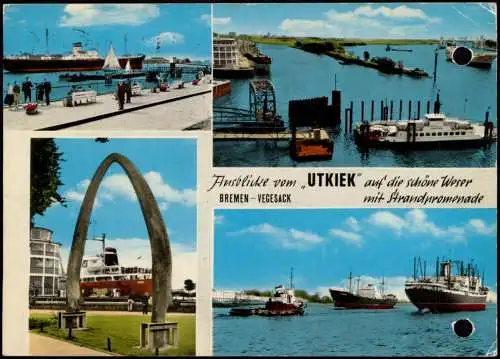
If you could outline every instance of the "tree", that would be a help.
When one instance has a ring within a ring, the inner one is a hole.
[[[59,187],[63,185],[60,179],[60,163],[65,160],[61,158],[62,154],[58,149],[54,139],[50,138],[38,138],[31,140],[31,167],[30,200],[30,210],[31,226],[34,225],[33,219],[35,215],[44,215],[47,208],[56,203],[66,206],[66,199],[58,193]]]
[[[189,292],[193,291],[196,287],[195,283],[190,279],[186,279],[184,282],[184,289],[188,292]]]
[[[365,61],[368,61],[370,59],[370,55],[368,51],[364,51],[363,56]]]

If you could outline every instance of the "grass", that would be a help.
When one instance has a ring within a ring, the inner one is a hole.
[[[154,355],[154,351],[149,351],[138,348],[140,343],[139,335],[140,331],[140,324],[143,322],[150,322],[151,316],[135,315],[93,315],[87,315],[87,329],[81,330],[73,331],[73,340],[69,341],[67,331],[61,330],[57,328],[57,324],[45,328],[43,334],[60,339],[71,342],[78,345],[101,351],[107,351],[107,337],[111,339],[112,352],[117,354],[133,356],[149,356]],[[179,347],[169,349],[165,352],[159,352],[163,355],[176,356],[192,356],[196,355],[195,337],[195,324],[196,320],[195,315],[185,315],[167,314],[167,321],[178,322],[179,338]],[[31,314],[30,318],[48,319],[54,316],[50,314]],[[40,329],[33,329],[32,333],[40,333]]]

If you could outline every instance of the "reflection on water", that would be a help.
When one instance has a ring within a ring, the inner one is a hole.
[[[433,86],[432,76],[427,79],[416,79],[405,76],[383,74],[375,70],[354,65],[343,66],[330,57],[316,55],[283,46],[260,45],[261,50],[273,58],[271,80],[275,86],[278,112],[288,121],[288,100],[325,96],[331,98],[331,92],[334,87],[334,74],[337,78],[337,86],[342,92],[342,110],[350,101],[354,102],[354,123],[360,121],[360,103],[363,99],[366,107],[373,99],[379,107],[381,101],[394,101],[394,116],[398,116],[400,98],[404,102],[403,119],[408,113],[408,101],[421,101],[423,113],[427,101],[434,101],[438,88],[443,112],[448,115],[464,118],[476,122],[483,122],[486,110],[490,107],[490,120],[496,124],[496,61],[490,70],[458,66],[446,61],[444,49],[438,55],[437,88]],[[397,152],[390,150],[370,150],[364,153],[354,144],[350,134],[345,134],[343,128],[336,133],[330,134],[334,140],[333,160],[301,163],[296,163],[290,158],[286,143],[260,142],[214,142],[214,166],[257,166],[296,166],[319,167],[343,166],[350,167],[362,166],[385,167],[495,167],[496,155],[496,143],[489,148],[454,150],[435,150],[408,152]],[[395,60],[402,60],[406,67],[420,67],[432,75],[435,46],[411,46],[414,52],[385,52],[385,46],[364,46],[351,48],[356,54],[362,56],[365,50],[372,56],[389,56]],[[232,94],[216,99],[215,106],[248,108],[249,102],[248,80],[232,80]],[[369,115],[368,107],[365,108],[365,115]],[[412,112],[416,112],[416,106],[414,102]],[[380,112],[376,105],[375,114]]]

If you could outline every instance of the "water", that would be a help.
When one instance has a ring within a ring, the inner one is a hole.
[[[326,56],[320,56],[284,46],[259,45],[259,49],[273,58],[272,73],[269,77],[275,86],[278,112],[287,123],[288,117],[288,100],[328,96],[331,102],[331,92],[334,87],[334,73],[337,77],[337,88],[342,91],[342,114],[350,101],[354,102],[354,123],[360,121],[360,101],[365,100],[365,118],[369,120],[371,100],[375,100],[375,117],[380,113],[380,101],[394,101],[394,119],[399,117],[399,100],[403,99],[403,119],[408,119],[408,101],[412,100],[412,112],[416,114],[416,101],[421,100],[421,115],[425,110],[427,101],[431,100],[431,107],[436,98],[436,91],[432,78],[435,46],[429,45],[411,46],[412,52],[385,52],[385,46],[376,45],[354,47],[347,49],[362,57],[365,50],[372,56],[387,56],[397,61],[401,60],[407,68],[419,67],[432,75],[427,79],[415,79],[407,76],[387,75],[375,70],[354,65],[340,65],[336,60]],[[287,142],[277,143],[260,141],[244,142],[214,142],[214,166],[296,166],[319,167],[341,166],[350,167],[365,166],[386,167],[493,167],[496,162],[496,145],[486,149],[443,150],[400,153],[389,150],[370,150],[368,154],[361,154],[352,140],[351,135],[345,135],[343,128],[336,133],[330,133],[334,141],[334,153],[331,161],[297,163],[290,159]],[[448,115],[467,119],[476,122],[484,122],[486,110],[490,107],[490,120],[496,124],[497,99],[496,74],[496,60],[490,70],[462,67],[446,61],[445,50],[440,50],[438,60],[437,87],[440,91],[441,110]],[[232,80],[232,93],[216,100],[214,106],[249,108],[249,80]],[[399,48],[410,48],[410,46],[396,46]]]
[[[245,318],[228,316],[229,308],[214,308],[214,355],[268,355],[279,356],[283,355],[304,356],[314,355],[373,356],[481,356],[486,354],[496,339],[496,304],[489,304],[486,311],[442,314],[416,314],[414,305],[400,305],[392,310],[335,310],[332,305],[311,304],[306,309],[306,314],[301,317],[277,317],[271,318],[254,316]],[[451,331],[451,322],[461,318],[468,318],[475,324],[476,332],[468,338],[459,338]]]
[[[53,101],[62,99],[73,86],[82,87],[89,90],[91,89],[95,91],[99,94],[106,94],[115,92],[117,84],[121,81],[126,81],[126,79],[113,79],[112,84],[108,86],[104,85],[104,80],[97,80],[77,82],[71,82],[59,80],[59,76],[69,72],[58,72],[21,74],[6,72],[4,70],[3,78],[2,100],[7,93],[8,84],[17,81],[20,87],[28,76],[35,87],[39,83],[43,83],[45,79],[51,82],[52,88],[50,96]],[[133,82],[139,83],[143,89],[148,89],[152,88],[153,83],[146,81],[144,77],[136,77],[129,79]],[[87,72],[70,72],[69,74],[78,74],[82,73],[87,75],[104,74],[103,70]],[[191,81],[196,76],[193,74],[182,74],[182,81]],[[32,102],[36,101],[36,91],[34,87],[32,90]],[[171,84],[179,79],[168,78],[168,83]],[[21,90],[21,101],[24,102],[24,95]]]

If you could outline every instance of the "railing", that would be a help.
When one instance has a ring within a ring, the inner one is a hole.
[[[214,122],[225,123],[230,124],[228,123],[234,122],[249,121],[253,121],[252,115],[248,109],[235,108],[227,107],[217,107],[217,106],[213,108],[213,116]]]

